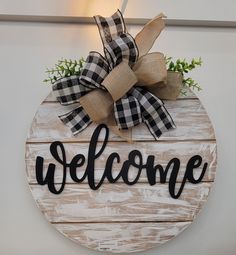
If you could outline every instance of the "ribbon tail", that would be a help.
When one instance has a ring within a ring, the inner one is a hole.
[[[117,124],[118,128],[121,129],[125,130],[140,124],[141,122],[142,124],[142,118],[140,106],[138,100],[138,99],[134,97],[136,96],[130,95],[123,97],[114,103],[114,114]],[[135,89],[130,89],[133,90]]]
[[[79,107],[65,114],[59,116],[60,120],[71,129],[71,130],[74,136],[75,135],[79,133],[85,129],[86,127],[92,123],[92,121],[85,111],[84,110],[82,106],[79,106]]]
[[[129,143],[132,143],[133,142],[132,139],[131,131],[126,129],[127,130],[123,130],[118,127],[116,121],[115,117],[112,113],[107,120],[106,123],[112,132]]]
[[[162,18],[166,16],[162,13],[156,17],[146,24],[142,30],[136,35],[135,40],[137,46],[139,50],[139,57],[143,56],[143,55],[147,54],[153,45],[155,41],[160,34],[163,29],[164,29],[165,25],[164,21]]]
[[[150,114],[148,111],[144,110],[142,115],[145,123],[150,131],[150,132],[156,140],[165,132],[170,131],[168,130],[176,128],[175,124],[172,119],[170,115],[164,105],[164,104],[154,111],[156,112]]]
[[[175,124],[169,113],[165,107],[163,102],[155,96],[149,92],[139,87],[136,87],[131,93],[137,98],[140,104],[142,115],[143,122],[145,123],[153,136],[156,140],[162,135],[162,133],[170,130],[176,128]]]

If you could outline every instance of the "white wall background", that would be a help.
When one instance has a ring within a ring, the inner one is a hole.
[[[27,132],[37,107],[50,91],[50,86],[41,83],[45,76],[44,71],[46,66],[52,66],[58,58],[64,57],[71,58],[86,56],[89,50],[101,50],[101,45],[96,27],[92,25],[37,24],[27,23],[0,23],[0,123],[0,168],[1,172],[0,185],[0,254],[7,255],[25,254],[23,255],[42,254],[47,255],[99,254],[75,244],[58,233],[43,217],[36,206],[28,188],[25,174],[24,147]],[[204,66],[193,74],[204,89],[199,95],[210,116],[215,128],[218,145],[218,165],[216,182],[206,205],[195,221],[186,231],[170,242],[160,247],[141,254],[182,255],[203,255],[207,254],[222,255],[236,255],[236,202],[235,198],[236,188],[235,154],[236,140],[235,136],[236,84],[235,74],[236,60],[236,29],[178,28],[172,28],[168,27],[153,48],[175,57],[202,57],[204,61]],[[163,10],[160,6],[165,7],[165,12],[171,18],[180,17],[208,19],[208,15],[213,19],[235,20],[236,1],[222,1],[189,1],[185,0],[179,1],[151,1],[131,0],[127,12],[127,18],[133,14],[141,17],[150,17]],[[0,13],[12,13],[68,14],[75,15],[72,9],[70,13],[68,7],[76,1],[26,1],[0,0]],[[131,34],[135,35],[141,27],[130,27]]]
[[[235,0],[196,0],[179,0],[175,1],[171,0],[128,0],[128,5],[125,13],[126,17],[133,18],[151,18],[157,15],[158,12],[163,11],[169,18],[188,19],[222,20],[236,20],[235,7]],[[46,15],[92,16],[96,14],[105,15],[111,14],[111,8],[118,9],[121,0],[42,0],[1,0],[0,3],[0,13],[5,14],[23,14]]]

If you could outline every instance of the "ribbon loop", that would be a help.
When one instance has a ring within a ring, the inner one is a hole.
[[[128,61],[129,65],[132,67],[138,58],[138,50],[137,46],[133,37],[127,33],[126,28],[123,17],[119,10],[108,18],[103,17],[98,15],[94,17],[98,27],[103,44],[104,48],[104,53],[108,62],[110,67],[113,68],[118,65],[123,61]]]
[[[114,68],[108,75],[105,79],[102,84],[108,91],[111,95],[114,101],[115,102],[122,97],[137,83],[137,79],[136,76],[132,70],[126,62],[122,62],[122,63]]]
[[[58,80],[52,87],[53,93],[57,100],[63,105],[69,105],[78,102],[79,98],[88,93],[91,89],[87,87],[78,85],[80,84],[80,77],[75,75],[73,76],[68,77]]]
[[[75,76],[66,77],[57,81],[52,87],[54,95],[57,99],[62,105],[67,105],[72,104],[78,102],[81,97],[85,95],[90,91],[95,88],[99,88],[104,89],[101,84],[109,72],[109,67],[107,61],[99,53],[95,52],[90,52],[85,62],[84,67],[80,76],[74,75]]]
[[[133,38],[128,34],[121,34],[121,36],[116,38],[110,42],[105,44],[104,45],[104,52],[107,60],[111,68],[113,68],[118,65],[123,61],[127,61],[130,66],[133,66],[136,62],[138,58],[138,49]]]
[[[89,93],[81,98],[80,101],[81,106],[83,107],[85,111],[94,122],[99,123],[107,119],[112,111],[113,111],[113,101],[109,93],[104,91],[100,89],[95,89]]]
[[[133,72],[134,71],[136,76],[137,76],[139,86],[148,86],[155,85],[160,82],[164,82],[164,84],[166,83],[167,75],[167,71],[166,67],[165,58],[163,54],[158,52],[153,52],[155,53],[150,53],[145,55],[140,58],[139,59],[133,68]]]
[[[108,74],[110,70],[107,62],[102,55],[101,55],[97,52],[90,52],[85,62],[85,64],[80,77],[80,83],[84,85],[84,86],[92,89],[96,88],[100,88],[102,83],[104,79]]]
[[[121,34],[126,33],[126,28],[122,13],[118,10],[118,11],[114,13],[111,17],[103,17],[99,15],[94,16],[94,18],[98,26],[100,34],[103,44],[109,43],[110,42],[115,38],[120,36]]]
[[[140,57],[148,53],[151,48],[163,29],[165,28],[165,24],[163,19],[161,19],[165,17],[165,15],[161,13],[153,19],[146,24],[140,32],[136,35],[135,40],[137,46],[139,50],[139,55]]]

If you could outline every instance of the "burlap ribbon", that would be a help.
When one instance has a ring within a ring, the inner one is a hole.
[[[64,78],[56,82],[53,86],[53,92],[59,102],[64,105],[74,104],[79,102],[81,104],[71,111],[59,117],[65,124],[69,126],[75,135],[84,129],[93,121],[99,123],[105,122],[109,125],[118,129],[127,129],[143,122],[145,123],[156,140],[165,131],[175,128],[175,124],[166,109],[163,102],[147,90],[147,88],[158,86],[165,84],[167,79],[167,73],[164,55],[158,52],[152,53],[148,53],[150,49],[164,27],[163,13],[156,17],[144,26],[134,39],[131,35],[127,33],[123,17],[119,10],[108,19],[101,16],[95,16],[104,48],[105,58],[96,52],[90,52],[80,76],[73,76]]]

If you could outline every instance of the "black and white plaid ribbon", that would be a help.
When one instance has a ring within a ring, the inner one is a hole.
[[[53,86],[53,92],[59,102],[63,105],[68,105],[78,103],[80,98],[94,89],[98,88],[106,90],[102,84],[103,81],[111,70],[125,60],[132,68],[138,59],[138,49],[133,37],[127,33],[122,14],[118,11],[107,19],[101,16],[94,16],[96,20],[104,47],[105,58],[97,52],[90,52],[85,62],[85,65],[80,76],[73,76],[64,78],[56,82]],[[170,115],[166,109],[163,102],[143,87],[134,87],[123,97],[114,103],[114,114],[118,127],[122,129],[127,129],[144,122],[156,140],[162,133],[176,127]],[[59,116],[62,121],[71,128],[72,134],[77,134],[86,128],[92,121],[80,104],[78,107],[66,114]]]

